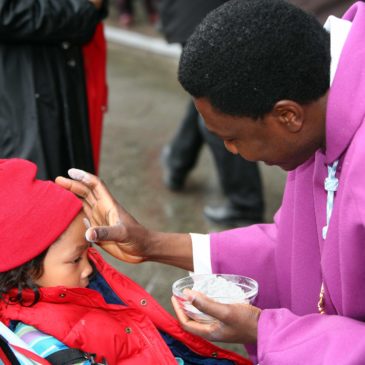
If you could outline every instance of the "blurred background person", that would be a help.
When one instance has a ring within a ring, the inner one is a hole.
[[[119,15],[119,24],[123,27],[129,27],[134,23],[134,19],[135,9],[134,11],[135,4],[133,4],[135,0],[116,0],[116,4]],[[158,18],[158,12],[156,6],[156,0],[143,0],[149,23],[153,25],[155,24]]]
[[[1,85],[0,98],[0,158],[21,157],[35,162],[39,168],[38,178],[52,179],[61,174],[65,174],[70,167],[81,166],[97,172],[97,163],[92,154],[98,158],[100,147],[102,110],[89,124],[89,112],[96,108],[100,110],[104,107],[106,95],[105,78],[105,45],[100,21],[107,15],[107,0],[24,0],[20,1],[0,0],[0,80]],[[91,134],[96,145],[93,151]],[[87,89],[92,97],[89,101]],[[84,59],[85,54],[89,59]]]
[[[247,161],[227,151],[222,141],[208,131],[195,108],[192,99],[187,106],[186,112],[172,141],[164,147],[161,157],[164,169],[163,183],[172,191],[178,191],[182,190],[189,173],[195,166],[202,148],[205,143],[209,146],[217,169],[220,184],[226,200],[219,206],[205,206],[204,211],[204,216],[214,223],[229,226],[238,226],[263,221],[264,206],[261,180],[258,165],[254,162]],[[179,43],[183,47],[187,40],[201,20],[212,10],[226,2],[226,0],[159,0],[161,32],[169,43]]]
[[[329,15],[333,15],[339,17],[341,17],[350,6],[356,2],[356,0],[344,0],[340,1],[336,0],[289,0],[288,2],[293,4],[312,14],[323,24],[324,24]]]

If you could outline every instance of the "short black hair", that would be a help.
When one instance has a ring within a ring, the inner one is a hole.
[[[14,297],[10,297],[9,300],[14,303],[18,302],[22,304],[23,300],[22,293],[24,289],[31,289],[34,293],[34,301],[30,304],[33,305],[39,300],[40,296],[38,288],[40,287],[34,282],[43,275],[44,271],[44,267],[43,265],[45,257],[48,251],[48,248],[36,257],[22,265],[16,268],[0,273],[0,300],[4,300],[5,297],[11,289],[17,289],[16,295]]]
[[[313,16],[284,1],[278,0],[231,0],[209,13],[188,40],[183,50],[179,64],[178,79],[185,90],[195,98],[205,97],[219,111],[229,115],[250,117],[256,119],[271,111],[277,101],[287,99],[303,104],[309,103],[324,95],[329,88],[330,68],[330,43],[329,34]]]

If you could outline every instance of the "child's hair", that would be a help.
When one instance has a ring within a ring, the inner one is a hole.
[[[22,294],[24,289],[31,289],[34,294],[34,301],[30,304],[33,305],[38,302],[40,296],[38,288],[39,288],[35,281],[41,277],[44,271],[43,262],[48,250],[48,248],[36,257],[24,264],[16,268],[0,273],[0,300],[4,300],[4,295],[8,294],[11,289],[17,289],[16,295],[9,298],[9,301],[13,303],[17,302],[22,304],[23,300]]]

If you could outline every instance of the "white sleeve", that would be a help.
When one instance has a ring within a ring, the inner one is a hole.
[[[210,248],[210,238],[209,234],[204,234],[190,233],[192,241],[193,258],[194,274],[208,273],[212,273],[211,261]]]

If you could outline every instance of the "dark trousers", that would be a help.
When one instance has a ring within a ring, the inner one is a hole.
[[[186,112],[178,131],[170,145],[171,149],[167,162],[173,173],[179,176],[186,176],[190,170],[194,168],[198,159],[200,150],[205,142],[209,147],[216,165],[219,179],[223,192],[231,204],[240,209],[262,214],[264,207],[261,179],[257,163],[248,161],[237,155],[234,155],[225,148],[223,141],[208,131],[202,119],[196,109],[194,103],[190,100]]]
[[[133,4],[133,0],[116,0],[117,7],[120,13],[124,13],[131,14],[131,16],[134,12]],[[156,13],[156,5],[154,0],[144,0],[144,4],[147,12],[149,14]]]

